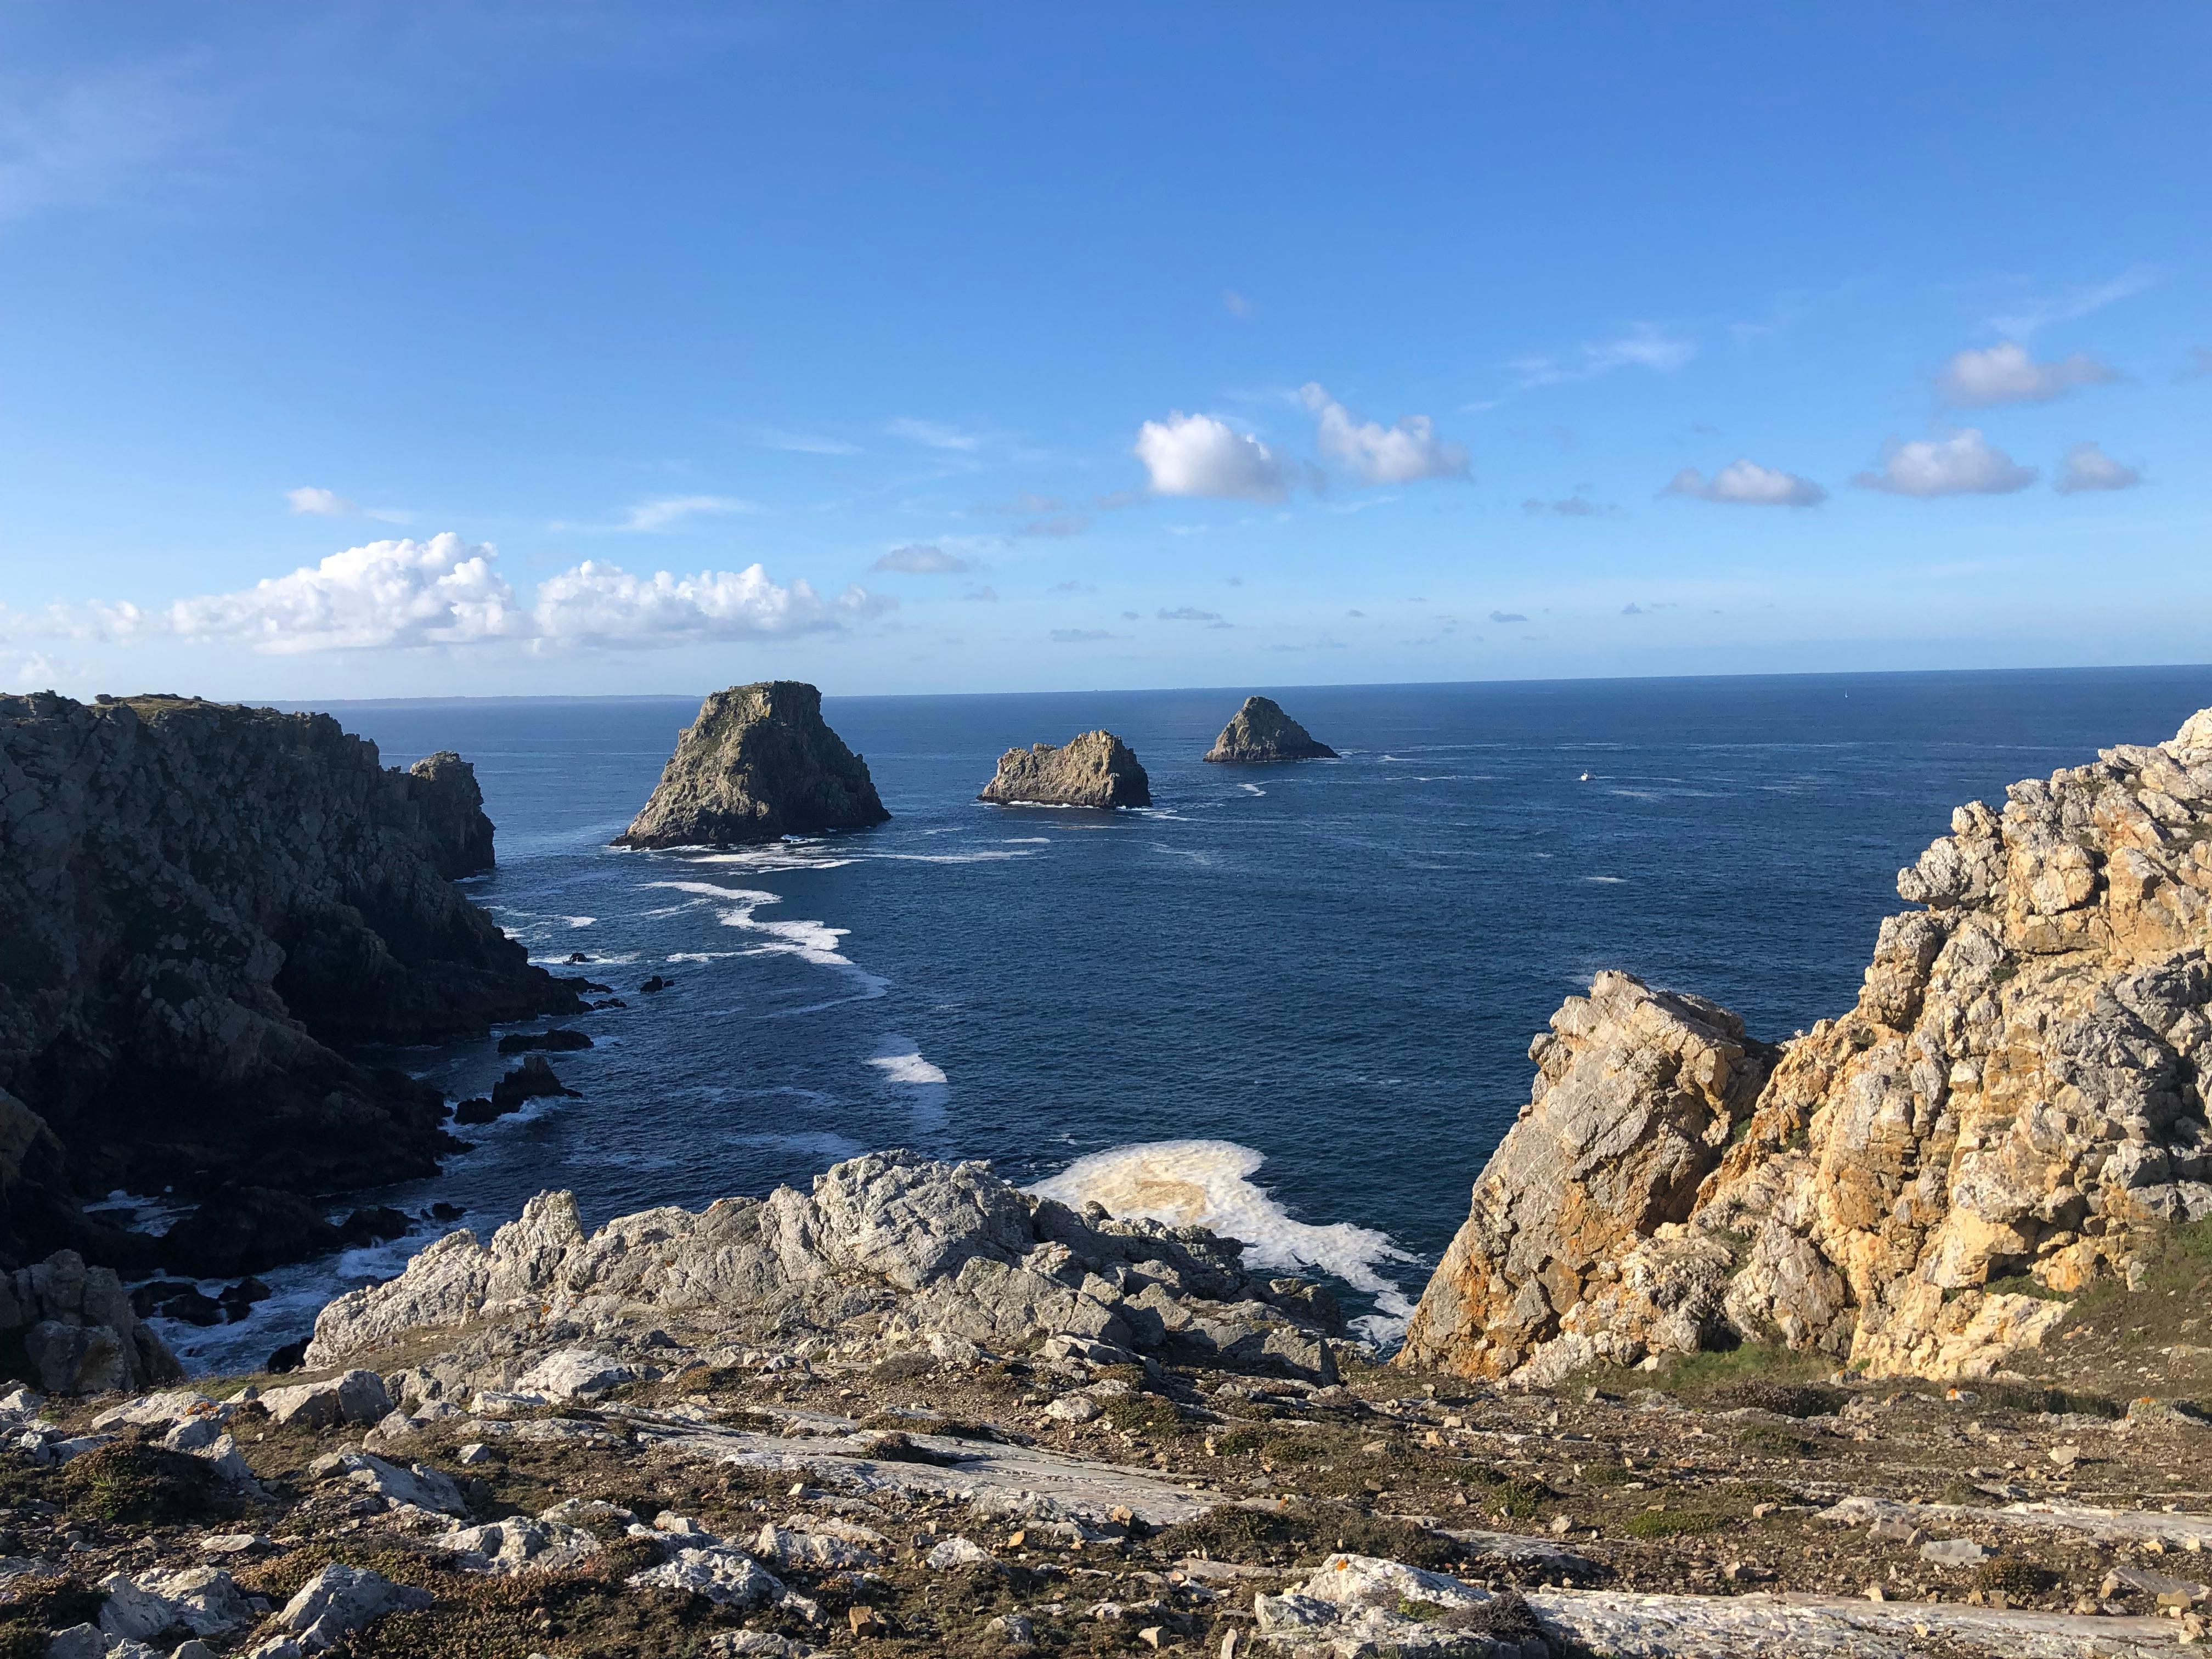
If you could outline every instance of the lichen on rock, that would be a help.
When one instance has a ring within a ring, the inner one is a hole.
[[[889,819],[865,764],[823,720],[819,690],[805,683],[770,680],[710,694],[692,725],[684,730],[653,795],[616,845],[642,848],[757,843],[782,837],[871,827]]]
[[[1983,1377],[2040,1342],[2066,1318],[2065,1297],[2101,1279],[2128,1280],[2162,1228],[2212,1216],[2212,1136],[2203,1082],[2212,1060],[2212,710],[2163,745],[2107,748],[2094,763],[2011,786],[2002,809],[1970,802],[1897,883],[1902,897],[1925,907],[1883,922],[1856,1009],[1786,1043],[1747,1096],[1732,1084],[1723,1155],[1677,1152],[1662,1125],[1681,1097],[1680,1077],[1638,1036],[1647,1005],[1613,975],[1569,1005],[1531,1053],[1542,1067],[1533,1101],[1478,1181],[1472,1212],[1412,1323],[1407,1361],[1538,1383],[1593,1362],[1634,1363],[1660,1352],[1753,1339],[1830,1352],[1875,1374]],[[1686,1208],[1680,1181],[1692,1170],[1698,1185]]]
[[[1151,805],[1148,776],[1134,753],[1118,738],[1102,729],[1079,734],[1060,747],[1038,742],[1029,750],[1012,749],[1000,757],[994,776],[977,799],[1003,804],[1030,804],[1102,808],[1135,807]]]
[[[1269,698],[1253,695],[1230,720],[1203,759],[1211,763],[1268,763],[1336,757],[1336,750],[1315,740],[1308,731]]]

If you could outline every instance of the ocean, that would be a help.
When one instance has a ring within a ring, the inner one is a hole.
[[[553,1060],[579,1094],[462,1133],[474,1146],[436,1179],[349,1198],[418,1211],[443,1200],[486,1232],[544,1188],[573,1188],[587,1219],[800,1183],[838,1159],[884,1146],[990,1161],[1006,1177],[1073,1199],[1213,1225],[1249,1243],[1248,1260],[1329,1274],[1371,1336],[1387,1344],[1466,1211],[1470,1183],[1528,1095],[1528,1043],[1560,1002],[1606,967],[1718,1000],[1771,1040],[1850,1007],[1899,868],[1947,830],[1952,807],[2125,742],[2160,741],[2212,697],[2212,667],[1304,688],[1269,691],[1340,759],[1239,769],[1200,759],[1248,690],[824,699],[825,718],[866,760],[893,819],[876,830],[736,852],[638,853],[608,847],[645,800],[697,698],[479,700],[323,705],[396,764],[448,747],[473,760],[497,831],[499,869],[465,885],[542,963],[609,983],[629,1006],[574,1019],[597,1046]],[[1130,743],[1151,774],[1154,807],[1121,813],[983,805],[974,799],[1003,750],[1103,726]],[[264,1274],[278,1292],[240,1325],[161,1329],[195,1366],[255,1365],[338,1290],[390,1273],[443,1228],[427,1224],[405,1242]],[[484,1091],[506,1066],[489,1041],[386,1055],[461,1097]]]

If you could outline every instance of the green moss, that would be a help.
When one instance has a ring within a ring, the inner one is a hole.
[[[1648,1540],[1707,1534],[1719,1530],[1728,1523],[1725,1516],[1698,1510],[1646,1510],[1631,1517],[1621,1529],[1630,1537]]]

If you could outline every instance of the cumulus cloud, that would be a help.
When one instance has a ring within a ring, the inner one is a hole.
[[[296,514],[331,517],[348,517],[358,514],[360,509],[356,503],[326,489],[305,486],[285,492],[291,512]]]
[[[856,587],[827,602],[803,580],[780,586],[757,563],[743,571],[638,576],[610,564],[590,562],[542,581],[527,607],[495,566],[496,550],[448,532],[428,538],[386,540],[359,546],[236,592],[183,599],[161,608],[116,603],[52,613],[40,631],[130,643],[165,637],[288,656],[313,652],[471,646],[504,641],[555,646],[631,647],[770,637],[837,629],[894,604]]]
[[[1407,416],[1391,428],[1357,420],[1318,383],[1309,383],[1300,389],[1299,399],[1317,421],[1317,445],[1323,455],[1346,466],[1363,482],[1373,484],[1401,484],[1430,478],[1468,477],[1469,459],[1463,447],[1437,441],[1431,420],[1426,416]]]
[[[1133,450],[1148,471],[1152,492],[1163,496],[1212,497],[1272,502],[1283,499],[1288,489],[1289,472],[1282,459],[1255,437],[1238,432],[1214,416],[1172,411],[1164,422],[1144,422]]]
[[[1054,642],[1070,643],[1088,642],[1104,640],[1113,637],[1104,629],[1061,629],[1051,630],[1049,636]]]
[[[1792,473],[1761,465],[1747,459],[1740,459],[1718,470],[1708,481],[1697,468],[1682,468],[1659,494],[1686,496],[1718,503],[1808,507],[1826,499],[1827,490],[1814,481]]]
[[[1510,613],[1498,610],[1494,610],[1488,615],[1488,620],[1495,624],[1515,623],[1525,623],[1528,619],[1527,616],[1518,613]]]
[[[1978,408],[2053,401],[2080,386],[2109,383],[2120,378],[2111,367],[2081,352],[2063,359],[2038,362],[2018,343],[2005,340],[1986,349],[1960,350],[1937,374],[1936,384],[1939,396],[1949,406]]]
[[[2007,494],[2025,489],[2037,478],[2037,469],[2016,465],[2007,453],[1987,442],[1980,430],[1968,428],[1948,438],[1905,442],[1893,439],[1884,447],[1881,471],[1860,472],[1851,480],[1856,486],[1923,499],[1963,494]]]
[[[2142,472],[2106,455],[2096,441],[2087,441],[2071,446],[2064,458],[2064,471],[2054,483],[2054,489],[2064,494],[2127,489],[2141,484]]]
[[[908,544],[891,550],[877,559],[870,568],[874,571],[910,574],[957,574],[968,572],[972,567],[968,561],[932,544]]]
[[[737,572],[709,571],[683,577],[664,571],[641,577],[608,563],[588,561],[539,584],[532,616],[536,637],[546,644],[632,647],[665,646],[706,641],[751,640],[836,630],[855,617],[875,614],[894,603],[853,586],[834,601],[825,601],[803,579],[781,586],[770,580],[759,562]]]
[[[529,624],[509,584],[494,568],[495,550],[448,532],[425,540],[389,539],[356,547],[235,592],[179,599],[163,608],[143,609],[128,603],[93,606],[70,618],[66,631],[125,642],[161,636],[234,645],[264,653],[290,654],[313,651],[472,643],[526,633]]]

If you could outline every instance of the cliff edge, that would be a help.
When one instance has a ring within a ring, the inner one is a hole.
[[[1206,762],[1236,763],[1285,762],[1336,757],[1336,750],[1315,740],[1308,731],[1270,699],[1254,695],[1230,720],[1204,758]]]
[[[1746,1038],[1735,1015],[1610,973],[1565,1006],[1530,1050],[1540,1068],[1531,1100],[1475,1185],[1474,1206],[1412,1322],[1401,1363],[1545,1384],[1586,1366],[1764,1340],[1831,1354],[1875,1374],[1987,1376],[2068,1319],[2067,1298],[2103,1279],[2136,1285],[2171,1226],[2212,1217],[2212,1144],[2203,1082],[2212,1064],[2212,709],[2161,745],[2108,748],[2092,763],[2011,786],[2002,810],[1972,802],[1897,884],[1915,908],[1884,921],[1856,1008],[1774,1049]]]
[[[708,696],[693,724],[684,730],[651,799],[615,844],[640,848],[757,843],[794,835],[869,827],[889,820],[865,764],[823,720],[819,690],[804,683],[774,680],[732,688]]]
[[[467,763],[441,754],[410,772],[382,767],[376,748],[330,719],[163,696],[85,703],[43,694],[0,697],[0,1267],[74,1246],[98,1261],[230,1273],[257,1229],[325,1227],[307,1196],[431,1173],[451,1141],[439,1091],[339,1052],[358,1043],[422,1043],[483,1033],[490,1024],[580,1007],[574,986],[545,974],[447,878],[489,866],[492,831]],[[118,1188],[222,1200],[180,1220],[164,1243],[86,1219],[75,1198]]]

